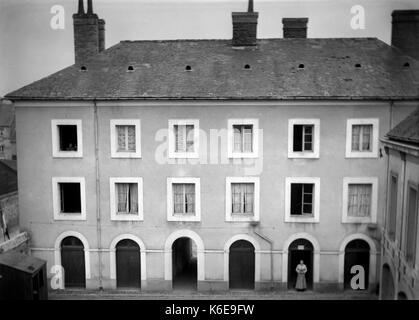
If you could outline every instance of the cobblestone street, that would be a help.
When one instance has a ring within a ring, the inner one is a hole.
[[[331,293],[322,293],[309,291],[301,293],[292,291],[282,292],[265,292],[243,291],[233,291],[226,293],[208,293],[185,291],[174,291],[169,293],[157,292],[152,292],[148,293],[136,291],[105,291],[68,290],[64,291],[49,291],[49,300],[141,300],[376,300],[378,296],[368,293],[341,292]]]

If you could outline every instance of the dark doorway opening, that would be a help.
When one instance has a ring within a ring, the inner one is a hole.
[[[369,272],[370,248],[368,243],[363,240],[357,239],[349,242],[345,248],[344,267],[344,289],[351,289],[351,279],[356,275],[351,273],[351,268],[356,265],[362,266],[364,270],[365,280],[365,290],[368,289],[369,277],[368,278]]]
[[[383,266],[382,273],[381,294],[382,301],[383,300],[394,300],[395,295],[395,291],[394,282],[390,267],[386,264]]]
[[[399,292],[397,298],[399,300],[408,300],[407,295],[403,292]]]
[[[129,239],[125,239],[118,242],[116,246],[116,268],[117,288],[141,288],[141,267],[140,252],[140,248],[136,242]]]
[[[302,259],[307,268],[306,279],[307,289],[313,289],[313,254],[314,250],[311,242],[305,239],[297,239],[291,243],[289,247],[288,260],[288,289],[294,289],[296,282],[297,278],[297,274],[296,270],[297,266]]]
[[[173,289],[190,290],[197,290],[197,250],[196,245],[192,239],[184,237],[178,239],[173,243],[172,248],[172,267]]]
[[[249,242],[245,240],[238,240],[231,245],[229,251],[229,289],[255,289],[255,250],[253,245]]]
[[[63,239],[61,243],[61,264],[64,269],[64,279],[65,287],[68,288],[72,287],[79,288],[85,288],[86,284],[85,273],[85,264],[84,247],[82,243],[77,237],[70,236]]]

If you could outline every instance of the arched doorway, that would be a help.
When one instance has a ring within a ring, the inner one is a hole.
[[[313,285],[313,254],[314,250],[313,245],[310,241],[301,238],[295,240],[289,245],[288,256],[288,289],[293,289],[295,286],[297,278],[297,272],[295,271],[297,266],[302,259],[307,268],[306,279],[307,289],[312,289]]]
[[[237,240],[230,246],[229,253],[229,289],[255,289],[255,249],[253,245],[249,241],[243,240]]]
[[[382,273],[381,294],[381,299],[384,300],[394,300],[395,294],[394,290],[395,290],[394,286],[394,282],[390,267],[386,264],[384,265],[383,266]]]
[[[399,292],[398,295],[398,300],[408,300],[407,295],[403,292]]]
[[[85,288],[86,284],[86,276],[84,247],[82,241],[76,237],[72,236],[68,236],[61,241],[61,264],[64,270],[64,283],[66,288],[72,287],[81,288]]]
[[[356,274],[351,272],[352,267],[357,266],[362,266],[364,270],[364,285],[360,289],[368,290],[369,279],[370,257],[370,248],[369,244],[365,241],[360,239],[356,239],[351,241],[347,244],[345,248],[344,267],[344,289],[353,289],[351,286],[351,280]],[[355,272],[358,273],[358,271]]]
[[[191,238],[187,237],[182,237],[175,240],[172,245],[172,283],[173,289],[182,289],[197,290],[197,247],[195,243]]]
[[[130,239],[123,239],[118,242],[115,248],[116,250],[116,273],[117,287],[122,288],[141,288],[141,251],[139,245],[134,241]]]

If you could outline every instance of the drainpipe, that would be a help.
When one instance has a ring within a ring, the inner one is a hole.
[[[269,243],[270,249],[270,274],[271,272],[270,281],[271,282],[270,289],[273,290],[274,288],[274,269],[273,250],[273,241],[266,236],[262,234],[254,229],[253,228],[253,232],[257,235],[264,240]]]
[[[101,234],[101,225],[100,202],[100,186],[99,155],[99,141],[98,118],[98,113],[96,100],[94,98],[93,102],[94,106],[94,127],[95,149],[95,156],[96,178],[96,208],[97,230],[98,256],[99,289],[103,291],[102,267]]]

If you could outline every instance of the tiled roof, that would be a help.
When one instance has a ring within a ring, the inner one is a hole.
[[[387,135],[388,139],[397,140],[410,143],[419,144],[419,107],[411,114],[390,131]]]
[[[257,48],[233,49],[230,40],[186,40],[164,41],[124,41],[85,61],[86,71],[81,71],[79,66],[74,65],[11,93],[5,96],[10,99],[48,99],[52,100],[107,99],[285,99],[419,99],[419,62],[402,54],[398,49],[394,48],[375,38],[341,38],[339,39],[269,39],[259,40]],[[128,66],[133,66],[134,70],[129,73]],[[184,70],[189,64],[191,71]]]

